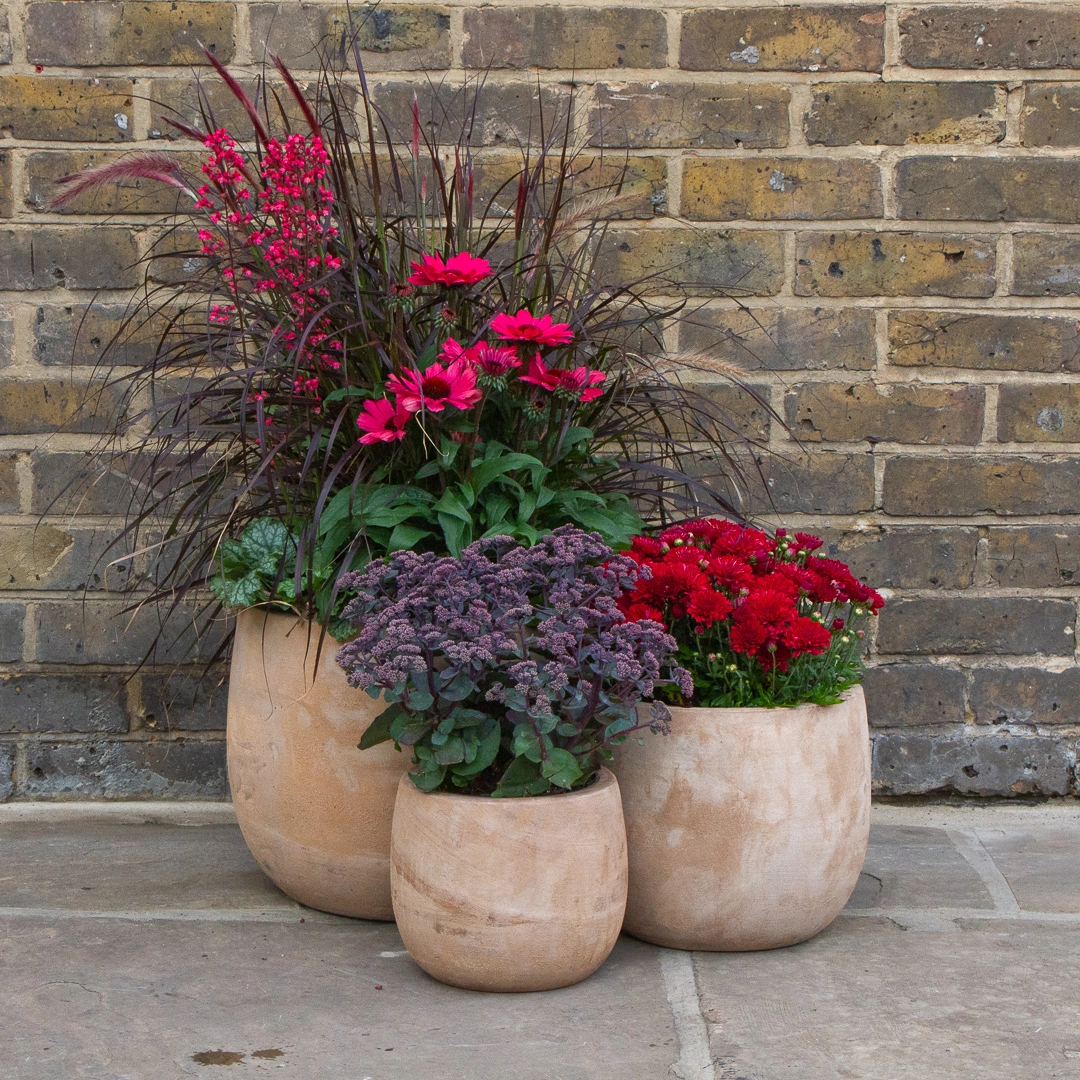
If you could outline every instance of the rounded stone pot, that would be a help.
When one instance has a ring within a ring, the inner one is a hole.
[[[304,905],[341,915],[380,920],[393,920],[390,892],[390,830],[397,783],[411,760],[389,742],[361,752],[357,746],[365,729],[385,706],[349,685],[335,661],[337,642],[326,636],[319,654],[319,627],[294,616],[249,609],[238,616],[230,674],[227,727],[228,772],[234,807],[245,841],[262,869],[281,890]]]
[[[618,782],[606,768],[595,783],[584,790],[556,795],[500,799],[418,791],[407,776],[400,780],[393,821],[391,879],[394,910],[402,940],[417,963],[435,979],[470,990],[506,992],[542,991],[578,983],[599,968],[614,947],[623,921],[627,883],[626,844]]]
[[[628,840],[629,886],[625,931],[657,945],[688,950],[739,951],[770,949],[795,944],[816,935],[837,916],[854,890],[866,852],[870,815],[870,748],[863,691],[856,685],[838,705],[739,709],[673,708],[669,736],[646,735],[642,744],[632,739],[616,749],[613,767],[620,781]]]

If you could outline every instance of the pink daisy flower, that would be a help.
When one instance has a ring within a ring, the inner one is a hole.
[[[440,255],[424,255],[421,262],[410,262],[413,273],[408,279],[409,284],[420,286],[439,284],[448,286],[473,285],[491,274],[491,266],[487,260],[464,252],[452,256],[444,263]]]
[[[504,340],[522,341],[544,346],[552,346],[569,343],[574,337],[569,325],[565,323],[553,323],[551,315],[536,317],[523,308],[514,317],[501,312],[492,318],[491,331]]]
[[[457,359],[444,368],[440,363],[431,364],[421,376],[416,370],[406,370],[388,377],[386,384],[388,390],[396,394],[401,407],[412,414],[424,409],[431,412],[442,412],[447,405],[464,410],[472,407],[482,398],[482,392],[476,387],[476,375],[471,365],[464,359]]]
[[[521,381],[539,386],[546,390],[553,392],[561,390],[571,393],[577,393],[582,402],[591,401],[601,396],[603,392],[599,385],[607,379],[603,372],[589,370],[583,366],[573,369],[568,369],[555,367],[549,368],[538,355],[530,363],[527,375],[521,377]]]
[[[399,404],[385,398],[364,401],[363,411],[356,421],[359,428],[365,432],[358,440],[363,444],[373,444],[379,442],[391,442],[404,438],[405,426],[411,414]]]

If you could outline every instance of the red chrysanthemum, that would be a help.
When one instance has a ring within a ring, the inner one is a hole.
[[[805,654],[817,655],[827,650],[831,643],[831,634],[823,625],[809,618],[800,616],[785,630],[782,636],[783,643],[790,649],[793,656]]]
[[[687,613],[696,623],[706,626],[710,626],[727,618],[734,608],[731,601],[721,593],[710,590],[701,589],[693,593],[687,606]]]
[[[811,534],[796,531],[794,535],[796,546],[799,550],[810,552],[818,549],[823,546],[824,541],[820,538]]]
[[[718,557],[708,557],[707,562],[707,571],[713,579],[715,585],[733,595],[737,595],[743,588],[749,588],[754,575],[750,566],[742,559],[736,556],[725,555]]]

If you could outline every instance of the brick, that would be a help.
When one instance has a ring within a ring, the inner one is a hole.
[[[14,349],[14,322],[10,313],[0,310],[0,369],[12,364],[15,358]]]
[[[977,724],[1080,725],[1080,668],[1074,666],[1060,672],[1052,672],[1033,667],[976,669],[971,694],[971,705]]]
[[[99,732],[124,733],[129,729],[125,705],[126,691],[123,677],[115,675],[97,675],[19,674],[0,676],[0,733],[95,733]]]
[[[643,8],[565,8],[552,5],[537,7],[489,7],[467,8],[465,12],[463,60],[464,67],[486,71],[490,69],[536,67],[550,69],[628,68],[633,69],[665,67],[667,63],[667,25],[662,11]]]
[[[719,309],[700,308],[682,316],[679,321],[679,346],[682,351],[714,355],[746,370],[869,370],[875,363],[875,321],[873,312],[865,309]]]
[[[708,400],[710,415],[720,420],[728,430],[745,439],[763,443],[768,441],[772,415],[769,408],[770,388],[762,385],[737,386],[729,383],[694,383],[690,377],[683,375],[683,383],[690,390]],[[669,420],[672,432],[679,438],[694,438],[694,432],[688,433],[687,426],[673,416]]]
[[[411,138],[413,100],[416,95],[422,122],[433,140],[441,145],[455,145],[462,131],[468,131],[470,144],[480,146],[509,145],[517,149],[537,126],[542,112],[547,123],[556,123],[564,116],[569,103],[569,96],[563,88],[535,86],[529,83],[472,85],[460,88],[445,86],[437,89],[428,84],[419,85],[394,80],[372,86],[372,97],[385,117],[392,134],[404,144]]]
[[[18,454],[0,454],[0,513],[17,513],[20,508],[20,498],[18,472]]]
[[[32,354],[37,363],[49,366],[57,365],[94,366],[100,364],[139,365],[151,361],[165,318],[148,318],[146,313],[125,305],[92,304],[88,305],[41,305],[34,312],[31,328],[33,339]]]
[[[759,463],[763,474],[766,493],[761,491],[762,483],[755,471],[749,471],[747,479],[751,489],[750,510],[756,513],[814,513],[833,514],[856,513],[872,510],[874,503],[874,478],[872,457],[868,454],[847,454],[816,450],[813,454],[771,455],[762,458]]]
[[[14,747],[0,744],[0,802],[7,801],[14,792],[13,774],[14,770],[14,758],[15,752]]]
[[[152,731],[223,731],[226,726],[228,687],[227,674],[203,675],[177,673],[165,676],[144,676],[142,687],[142,727]]]
[[[33,434],[57,431],[74,432],[105,432],[113,430],[120,416],[120,386],[104,387],[73,383],[69,380],[41,379],[2,379],[0,383],[0,430],[10,434]]]
[[[877,588],[905,589],[910,588],[938,588],[961,589],[972,586],[979,535],[977,529],[964,527],[930,528],[919,526],[872,526],[853,530],[816,530],[825,541],[824,553],[847,564],[858,578]]]
[[[125,586],[132,575],[132,559],[122,559],[126,548],[110,546],[116,530],[98,529],[79,529],[40,522],[34,525],[13,525],[0,530],[0,589],[73,590],[95,591],[106,588],[117,589]]]
[[[156,662],[180,662],[212,659],[227,629],[225,620],[210,621],[206,614],[196,615],[191,608],[178,608],[169,618],[162,631],[163,612],[147,606],[134,613],[127,611],[128,604],[118,601],[59,602],[43,601],[34,605],[37,638],[36,659],[43,662],[71,664],[137,664],[152,655]]]
[[[902,14],[899,22],[902,62],[917,68],[956,68],[968,70],[1025,68],[1032,69],[1080,67],[1080,12],[1057,6],[1031,4],[977,7],[966,4],[962,6],[936,5],[912,9]]]
[[[32,478],[31,512],[37,514],[123,515],[133,509],[132,499],[137,498],[138,490],[130,477],[123,470],[123,462],[117,458],[107,458],[89,453],[38,451],[31,456]]]
[[[987,370],[1064,372],[1080,372],[1080,325],[1075,318],[916,310],[897,310],[888,315],[889,362],[898,366],[960,368]]]
[[[590,145],[662,148],[770,148],[787,146],[789,137],[788,108],[790,93],[787,87],[764,84],[719,85],[650,82],[600,82],[594,88],[595,102],[589,110]]]
[[[1024,105],[1021,116],[1021,145],[1037,147],[1042,146],[1067,147],[1080,145],[1080,83],[1035,83],[1025,86]]]
[[[1073,655],[1077,606],[1071,601],[1025,597],[991,598],[944,597],[921,597],[894,600],[879,614],[878,651],[884,654],[998,654],[1021,655],[1040,653],[1051,655]]]
[[[94,742],[87,744],[37,744],[30,747],[28,753],[28,775],[22,794],[35,799],[92,798],[119,799],[222,799],[228,796],[224,742],[191,742],[174,740],[166,742]]]
[[[688,12],[682,17],[680,65],[685,70],[748,71],[881,71],[884,61],[884,8],[879,6],[794,6],[779,8],[734,8]]]
[[[135,286],[139,282],[138,251],[133,230],[117,227],[90,226],[81,228],[0,229],[0,289],[16,290],[47,289],[56,287],[78,289],[118,288]]]
[[[13,662],[21,660],[23,652],[23,632],[25,609],[24,604],[13,602],[0,602],[0,662]]]
[[[146,276],[155,284],[184,285],[195,282],[202,275],[206,274],[209,264],[202,252],[196,229],[187,227],[177,227],[157,236],[151,242],[145,265]]]
[[[0,151],[0,217],[10,218],[14,213],[13,166],[13,155],[7,151]]]
[[[124,142],[134,138],[133,109],[133,80],[129,78],[77,79],[5,74],[0,81],[0,129],[19,139],[89,142]]]
[[[964,795],[1007,797],[1026,794],[1063,795],[1070,793],[1069,777],[1071,762],[1067,747],[1057,740],[1044,737],[1019,737],[1009,734],[973,737],[958,734],[947,736],[908,732],[877,736],[873,743],[873,789],[876,794],[899,795],[917,795],[954,792]]]
[[[122,160],[126,152],[92,151],[40,151],[29,154],[24,161],[21,197],[23,205],[34,212],[56,212],[64,215],[132,213],[155,214],[186,213],[191,207],[191,199],[172,186],[146,179],[128,179],[105,185],[82,195],[53,211],[50,205],[62,189],[55,187],[55,181],[61,177],[81,172],[89,168]],[[188,175],[198,176],[198,163],[192,155],[181,161]]]
[[[707,295],[722,291],[739,295],[774,295],[783,285],[783,239],[778,233],[743,231],[708,232],[686,229],[639,229],[613,226],[607,233],[597,256],[597,274],[604,284],[638,282],[642,292],[683,290],[692,295]]]
[[[359,50],[365,71],[442,70],[451,67],[449,9],[441,6],[380,4],[353,8],[351,21],[346,5],[334,5],[269,3],[251,5],[251,55],[260,63],[270,53],[277,54],[291,68],[320,70],[322,56],[353,66],[353,40]]]
[[[667,197],[667,161],[660,157],[632,156],[601,156],[582,152],[575,156],[568,182],[563,189],[563,198],[567,201],[589,197],[600,201],[599,214],[604,220],[627,219],[651,219],[664,211]],[[506,213],[512,213],[517,191],[517,180],[522,168],[522,158],[516,154],[511,156],[481,159],[475,165],[475,196],[479,206],[485,209],[491,204]],[[556,169],[548,186],[553,189],[557,173]],[[612,199],[611,205],[603,206],[604,199]]]
[[[922,386],[906,384],[842,383],[806,383],[793,387],[787,398],[787,422],[801,441],[884,441],[917,444],[976,444],[982,433],[985,391],[981,386]]]
[[[10,24],[8,16],[6,12],[0,12],[0,65],[7,65],[12,63],[13,58],[12,43],[10,31]]]
[[[981,157],[933,157],[908,158],[899,164],[897,178],[900,218],[907,220],[1047,221],[1061,223],[1080,222],[1080,180],[1073,162],[1045,158],[1027,157],[1022,161]]]
[[[125,66],[129,65],[186,66],[205,63],[200,43],[225,64],[233,59],[233,4],[176,0],[169,2],[146,2],[134,5],[115,0],[47,0],[28,4],[26,26],[27,58],[30,63],[71,67]]]
[[[873,728],[903,728],[963,724],[965,719],[965,674],[953,668],[924,664],[902,664],[872,667],[866,671],[863,683],[867,701],[867,714]]]
[[[758,220],[796,219],[803,220],[869,218],[882,215],[882,200],[879,169],[875,163],[843,159],[832,161],[820,158],[774,158],[756,156],[748,159],[726,158],[688,159],[684,161],[680,214],[691,220],[753,219]]]
[[[196,79],[162,79],[153,81],[149,92],[150,110],[149,138],[177,140],[187,137],[167,123],[167,119],[178,120],[201,131],[206,123],[225,128],[239,141],[249,141],[254,135],[253,125],[241,102],[220,79],[207,77]],[[238,79],[240,86],[255,104],[270,130],[281,131],[287,122],[291,130],[305,129],[306,120],[292,95],[282,83],[272,80],[260,84],[254,80]],[[356,89],[346,84],[335,85],[330,91],[316,80],[306,80],[298,71],[297,83],[319,119],[325,121],[332,112],[331,100],[337,103],[348,130],[356,132],[352,120],[358,96]]]
[[[880,232],[810,232],[798,234],[795,295],[846,296],[917,296],[990,297],[995,291],[996,244],[992,238],[952,235]]]
[[[1001,141],[1005,135],[1005,93],[990,83],[902,83],[896,82],[850,83],[833,82],[814,86],[811,106],[804,119],[804,130],[809,143],[833,146],[857,144],[866,145],[944,144],[955,142],[989,144]]]
[[[1026,384],[1009,383],[1002,386],[999,395],[997,439],[1004,442],[1080,442],[1080,385],[1070,383],[1044,384]]]
[[[885,463],[883,507],[886,513],[898,515],[949,516],[982,514],[1015,515],[1080,513],[1080,459],[1069,458],[1054,460],[1043,457],[995,456],[982,455],[975,457],[929,458],[892,458]]]
[[[1034,588],[1072,586],[1080,583],[1080,531],[1070,525],[1029,525],[1017,528],[989,528],[988,533],[988,565],[991,583],[1007,587]]]
[[[1080,296],[1080,236],[1054,233],[1041,233],[1014,236],[1013,275],[1012,294],[1026,296]]]

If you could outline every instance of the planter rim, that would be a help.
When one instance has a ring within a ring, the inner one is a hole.
[[[459,794],[451,792],[422,792],[414,785],[408,772],[402,775],[400,785],[408,785],[415,794],[424,798],[452,800],[455,805],[467,802],[472,802],[486,805],[507,804],[511,805],[545,803],[568,798],[583,798],[597,795],[617,783],[615,775],[605,766],[601,766],[597,780],[586,788],[572,791],[563,791],[535,796],[525,796],[514,798],[493,798],[489,796],[482,796]]]
[[[836,708],[841,705],[847,704],[856,693],[862,693],[862,683],[857,683],[845,690],[840,701],[829,705],[820,705],[810,702],[804,702],[796,705],[767,707],[761,706],[706,706],[700,705],[678,706],[667,706],[672,715],[698,713],[748,714],[766,716],[781,714],[791,715],[803,710],[824,710]]]

